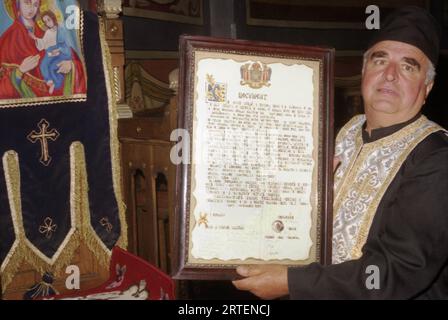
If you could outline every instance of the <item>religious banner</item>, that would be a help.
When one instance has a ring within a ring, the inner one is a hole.
[[[111,90],[111,64],[105,39],[103,22],[94,14],[81,12],[76,0],[5,0],[0,3],[0,151],[2,158],[0,165],[0,275],[4,292],[22,264],[27,263],[40,273],[49,272],[57,275],[63,272],[81,241],[88,246],[103,265],[108,266],[112,248],[116,245],[126,246],[126,228],[120,188],[118,150],[116,128],[115,99]]]
[[[181,279],[232,279],[235,275],[234,269],[237,265],[274,263],[289,265],[302,265],[314,262],[327,263],[331,254],[331,240],[332,104],[332,68],[334,53],[332,49],[188,36],[181,38],[180,105],[179,123],[189,137],[182,136],[182,163],[178,165],[176,226],[178,238],[175,277]]]

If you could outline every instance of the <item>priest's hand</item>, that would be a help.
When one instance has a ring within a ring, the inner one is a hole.
[[[70,72],[72,68],[72,61],[70,60],[64,60],[57,64],[57,66],[60,68],[56,71],[59,73],[66,74]]]
[[[24,59],[22,63],[21,63],[19,67],[19,71],[24,74],[32,70],[37,67],[39,63],[40,57],[39,55],[34,55],[36,56],[30,56]]]
[[[241,280],[232,281],[233,285],[238,289],[248,291],[263,299],[273,299],[288,295],[289,294],[287,274],[287,266],[279,265],[252,265],[250,266],[240,266],[236,269],[237,273],[245,278]]]

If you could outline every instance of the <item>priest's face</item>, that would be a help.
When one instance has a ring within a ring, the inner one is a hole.
[[[433,83],[426,84],[426,78],[430,63],[427,57],[421,50],[414,46],[402,42],[392,41],[381,41],[376,44],[368,51],[363,69],[362,88],[362,92],[367,120],[374,119],[380,125],[391,125],[409,120],[419,112],[424,103],[426,98],[430,91]]]
[[[19,0],[19,5],[20,15],[25,19],[30,20],[34,19],[39,9],[40,4],[40,0]]]

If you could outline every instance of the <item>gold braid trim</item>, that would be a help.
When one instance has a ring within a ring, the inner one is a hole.
[[[127,228],[124,204],[122,200],[120,160],[119,155],[119,146],[117,130],[118,124],[118,116],[114,91],[110,89],[113,87],[113,78],[111,77],[112,69],[111,57],[105,37],[105,28],[103,19],[99,17],[99,33],[102,52],[105,81],[108,99],[109,123],[110,133],[111,165],[114,193],[116,198],[121,226],[121,234],[116,245],[127,249]],[[91,218],[88,204],[87,183],[87,176],[85,162],[83,155],[82,159],[77,160],[80,167],[83,172],[82,177],[80,182],[82,187],[81,197],[82,207],[82,215],[81,224],[82,236],[88,248],[94,253],[99,263],[105,267],[109,266],[111,251],[106,247],[93,228],[90,220]]]
[[[17,211],[21,212],[20,191],[20,176],[17,153],[13,151],[6,151],[2,159],[9,202],[13,224],[15,237],[16,238],[0,269],[2,293],[4,293],[7,287],[20,267],[25,257],[25,253],[23,241],[19,231],[19,223],[17,220]]]
[[[56,276],[60,276],[64,274],[63,271],[67,265],[69,265],[73,259],[74,254],[80,243],[80,231],[77,227],[80,223],[80,219],[81,213],[79,183],[81,172],[77,166],[77,160],[80,156],[80,153],[76,147],[80,142],[73,142],[70,148],[70,220],[71,228],[64,240],[52,258],[50,259],[40,252],[29,240],[25,238],[27,257],[26,261],[34,267],[41,273],[48,271],[52,272]],[[23,223],[21,225],[23,228]]]
[[[80,224],[79,224],[82,236],[82,240],[88,247],[94,255],[100,265],[108,268],[111,255],[111,251],[105,246],[94,230],[91,225],[91,220],[88,196],[88,187],[86,166],[84,149],[82,144],[78,143],[73,146],[76,150],[76,155],[74,160],[77,172],[79,173],[76,177],[76,181],[78,201],[78,205],[80,206],[81,214]]]
[[[111,57],[105,36],[105,21],[100,16],[99,21],[100,39],[102,51],[104,73],[105,73],[106,86],[109,104],[108,103],[109,117],[110,138],[111,156],[111,160],[113,185],[118,208],[121,227],[121,235],[116,245],[126,249],[128,244],[127,227],[125,212],[125,205],[124,205],[121,187],[121,176],[120,155],[120,151],[118,137],[118,112],[116,104],[117,100],[112,89],[113,85],[113,77],[111,77],[112,67]]]
[[[73,259],[74,253],[79,246],[80,240],[79,236],[79,232],[74,232],[68,234],[62,245],[59,247],[57,252],[52,259],[49,259],[38,250],[32,243],[25,239],[27,246],[25,246],[25,262],[29,263],[37,271],[42,274],[48,271],[52,273],[56,276],[62,276],[65,272],[65,268],[71,263]]]
[[[43,273],[50,270],[54,275],[59,276],[64,274],[65,268],[73,259],[75,250],[79,247],[80,241],[80,234],[76,227],[80,222],[80,209],[78,192],[74,188],[79,188],[76,183],[77,177],[81,174],[74,168],[73,153],[73,149],[71,149],[71,213],[71,229],[58,249],[51,259],[46,256],[27,239],[24,228],[20,196],[20,183],[19,160],[17,153],[14,151],[9,151],[4,155],[3,160],[5,171],[5,178],[7,186],[12,218],[15,232],[16,239],[2,266],[1,272],[2,278],[2,290],[5,291],[17,272],[21,265],[26,262],[33,266],[38,272]]]

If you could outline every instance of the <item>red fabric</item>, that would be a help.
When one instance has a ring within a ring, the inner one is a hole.
[[[83,291],[76,291],[72,293],[50,297],[44,299],[114,299],[127,299],[127,290],[131,299],[137,298],[135,295],[137,287],[142,288],[141,283],[146,283],[145,289],[148,294],[146,300],[170,300],[175,299],[174,290],[174,283],[170,277],[146,261],[118,247],[113,247],[112,256],[110,266],[110,278],[105,283],[98,287]],[[108,293],[113,293],[112,297],[108,297]],[[141,294],[139,298],[143,298]]]
[[[17,20],[12,24],[0,38],[0,63],[3,67],[10,64],[18,66],[27,57],[39,54],[33,39],[31,39],[24,25]],[[7,98],[20,98],[12,84],[8,76],[5,76],[0,79],[0,98],[6,99]],[[40,79],[43,78],[38,67],[30,72],[30,74]],[[44,35],[42,31],[36,24],[35,35],[40,38]],[[48,93],[36,90],[38,91],[34,93],[38,96],[43,96]],[[42,51],[40,54],[42,60],[43,55],[46,51]]]
[[[4,68],[13,67],[17,67],[22,63],[25,58],[39,54],[41,61],[46,51],[39,52],[37,48],[34,40],[30,37],[26,28],[19,20],[15,20],[13,24],[4,32],[0,38],[0,67]],[[76,79],[73,94],[80,93],[84,93],[86,89],[86,83],[82,64],[76,53],[72,49],[72,55],[75,68]],[[20,98],[19,94],[11,83],[9,77],[9,73],[4,73],[4,76],[0,78],[0,99],[13,99]],[[31,87],[37,97],[50,96],[48,89],[45,84],[39,66],[27,73],[42,81],[44,91],[37,86]],[[42,38],[44,33],[36,24],[34,33],[38,38]],[[59,96],[63,95],[63,87],[53,92],[52,96]]]

